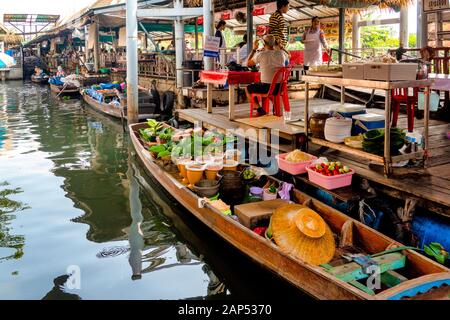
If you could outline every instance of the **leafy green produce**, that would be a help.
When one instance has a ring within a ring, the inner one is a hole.
[[[435,258],[439,263],[444,264],[445,260],[449,258],[449,254],[441,244],[436,242],[433,242],[428,245],[424,245],[424,250],[426,254]]]
[[[384,155],[384,137],[385,129],[373,129],[363,134],[364,141],[362,142],[363,150],[367,152],[379,155]],[[399,149],[404,145],[406,135],[405,131],[399,128],[391,128],[391,154],[397,154]]]
[[[159,153],[167,150],[167,149],[165,145],[155,145],[149,148],[150,153],[151,152]]]

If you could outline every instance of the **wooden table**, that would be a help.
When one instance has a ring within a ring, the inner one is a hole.
[[[359,156],[372,161],[380,162],[384,164],[384,170],[386,177],[392,173],[392,163],[404,160],[416,158],[421,155],[425,156],[429,143],[428,139],[429,121],[429,91],[434,82],[430,79],[405,81],[397,81],[393,82],[383,81],[363,80],[339,78],[311,76],[303,76],[301,80],[305,81],[305,133],[308,137],[309,121],[308,111],[309,107],[309,84],[314,83],[326,85],[333,85],[341,87],[341,103],[345,102],[345,87],[349,86],[385,90],[385,133],[390,132],[391,124],[391,93],[392,89],[401,88],[420,87],[425,89],[424,116],[424,151],[415,152],[408,154],[396,156],[391,156],[390,147],[390,134],[385,134],[384,149],[384,156],[380,156],[356,149],[348,147],[343,144],[339,144],[316,138],[308,139],[315,144],[331,148]]]
[[[235,91],[236,85],[243,84],[249,84],[253,83],[260,82],[260,76],[261,76],[259,72],[250,72],[232,71],[224,70],[208,71],[202,70],[200,73],[200,81],[207,84],[207,109],[208,113],[212,113],[212,91],[213,85],[223,85],[228,84],[229,88],[229,119],[232,120],[236,117],[234,115],[235,107]]]

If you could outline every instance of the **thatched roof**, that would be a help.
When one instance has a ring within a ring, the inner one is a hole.
[[[309,7],[314,4],[326,6],[332,8],[362,9],[367,8],[371,6],[377,6],[381,8],[398,8],[412,3],[412,0],[302,0],[297,2],[303,3],[303,6]],[[231,10],[246,7],[246,0],[214,0],[214,7],[215,11]],[[263,4],[275,1],[276,0],[253,0],[255,4]],[[188,4],[194,4],[198,1],[194,0],[184,0]]]
[[[12,33],[1,24],[0,25],[0,41],[5,42],[5,44],[12,45],[17,45],[21,44],[22,40],[23,40],[21,36],[17,34]]]
[[[3,38],[3,40],[6,44],[13,45],[19,45],[22,43],[23,39],[23,37],[17,34],[11,33],[10,32],[5,35],[1,36],[0,37],[1,38]]]
[[[340,8],[357,9],[361,9],[366,8],[370,6],[377,6],[381,8],[399,8],[411,4],[413,0],[308,0],[315,3],[324,5],[330,7]]]

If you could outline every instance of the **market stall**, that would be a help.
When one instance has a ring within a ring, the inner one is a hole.
[[[260,81],[260,72],[255,72],[219,70],[217,71],[200,71],[200,80],[204,83],[218,85],[228,85],[229,97],[229,119],[232,120],[234,119],[235,104],[235,90],[237,85],[242,84],[248,84],[255,83]],[[212,87],[208,85],[208,104],[207,108],[208,112],[212,113]]]

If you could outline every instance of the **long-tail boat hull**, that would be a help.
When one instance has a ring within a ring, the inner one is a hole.
[[[443,290],[443,298],[448,298],[450,291],[450,271],[445,267],[412,250],[402,250],[401,252],[406,258],[409,278],[396,285],[386,289],[376,294],[370,294],[351,283],[347,282],[336,277],[323,267],[311,265],[284,252],[273,242],[260,236],[207,203],[202,202],[200,198],[188,188],[179,182],[177,178],[166,171],[152,158],[146,146],[139,137],[139,129],[148,127],[146,122],[129,126],[132,143],[139,158],[148,172],[180,203],[197,218],[228,242],[255,261],[291,283],[303,291],[319,299],[371,300],[386,299],[392,300],[414,298],[420,294],[420,298],[426,299],[427,293],[436,289]],[[382,252],[389,248],[403,245],[313,198],[297,190],[294,190],[294,201],[308,206],[318,212],[331,228],[334,234],[340,235],[346,229],[351,231],[356,246],[362,247],[367,254],[372,254]]]

